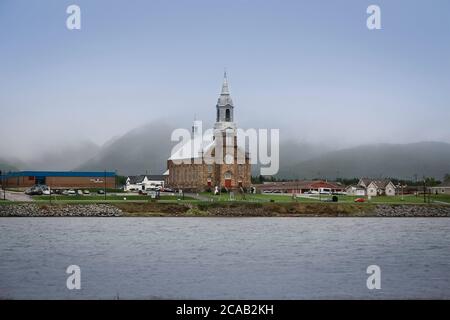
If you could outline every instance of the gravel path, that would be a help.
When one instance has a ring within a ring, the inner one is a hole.
[[[25,202],[33,201],[32,197],[22,192],[20,192],[6,191],[6,200],[13,201],[27,201]],[[3,190],[0,190],[0,196],[3,200]]]

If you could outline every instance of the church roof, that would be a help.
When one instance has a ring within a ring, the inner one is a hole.
[[[222,88],[220,95],[218,99],[217,105],[220,106],[224,106],[228,105],[233,106],[233,102],[230,95],[228,83],[227,76],[226,72],[224,72],[224,78]]]
[[[170,155],[169,160],[181,160],[186,159],[197,158],[201,157],[209,150],[214,147],[215,143],[213,140],[204,140],[196,144],[194,140],[189,140],[181,147]]]
[[[212,149],[214,149],[216,145],[216,140],[211,140],[207,139],[199,143],[193,143],[194,140],[190,140],[177,150],[170,156],[168,160],[180,160],[200,158],[204,156],[211,155],[212,153]],[[238,154],[244,154],[248,157],[250,155],[244,151],[240,146],[237,146],[237,150]]]

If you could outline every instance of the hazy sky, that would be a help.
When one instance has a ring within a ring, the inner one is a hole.
[[[212,122],[215,116],[215,105],[220,89],[224,66],[228,71],[231,92],[235,105],[235,119],[241,127],[281,128],[282,138],[289,134],[302,141],[331,143],[344,146],[372,142],[405,142],[435,140],[450,142],[450,1],[367,1],[361,0],[331,1],[236,1],[193,0],[129,1],[36,1],[0,0],[0,142],[1,154],[25,156],[42,147],[57,146],[79,140],[91,140],[98,145],[135,127],[161,118],[189,128],[194,117]],[[381,6],[382,30],[369,31],[366,26],[366,9],[371,3]],[[66,7],[74,3],[81,7],[81,30],[70,31],[66,27]]]

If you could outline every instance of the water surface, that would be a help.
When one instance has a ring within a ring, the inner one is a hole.
[[[450,219],[446,218],[0,218],[0,297],[6,299],[30,298],[34,299],[79,298],[125,299],[132,298],[240,299],[367,298],[450,298]],[[74,264],[81,267],[81,290],[67,290],[65,268]],[[381,267],[381,290],[368,290],[366,286],[366,267],[373,264]]]

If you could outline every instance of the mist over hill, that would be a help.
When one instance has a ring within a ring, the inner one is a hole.
[[[75,170],[107,170],[116,171],[122,175],[133,175],[146,173],[151,174],[162,174],[166,169],[167,158],[169,157],[172,146],[170,138],[173,128],[164,122],[153,122],[132,130],[120,137],[116,138],[104,145],[96,155],[81,165],[75,168]]]
[[[328,178],[326,179],[361,177],[363,176],[372,177],[395,177],[414,180],[423,176],[430,176],[442,179],[444,175],[450,172],[450,144],[441,142],[417,142],[419,143],[401,144],[376,144],[364,145],[347,149],[329,152],[305,161],[299,161],[295,164],[281,167],[278,177],[289,178]]]
[[[79,170],[115,170],[122,175],[131,175],[147,173],[152,174],[161,174],[166,170],[167,160],[170,155],[171,149],[176,143],[169,140],[174,127],[164,122],[153,122],[130,131],[124,135],[115,139],[102,147],[99,153],[93,158],[87,161],[74,169]],[[291,166],[295,164],[300,160],[307,160],[329,151],[328,147],[320,145],[314,145],[302,142],[297,142],[293,139],[281,142],[280,149],[281,166]],[[259,174],[259,166],[255,165],[252,170],[254,175]]]
[[[2,173],[6,173],[6,172],[19,170],[19,169],[16,164],[12,164],[18,162],[16,161],[12,161],[7,159],[1,158],[0,159],[0,171],[2,171]]]
[[[280,169],[277,178],[300,179],[312,179],[317,178],[328,179],[362,177],[395,177],[414,180],[419,179],[423,176],[431,176],[441,180],[450,170],[450,144],[442,142],[423,142],[404,144],[368,144],[350,148],[338,150],[333,149],[328,145],[311,144],[293,138],[280,141]],[[15,159],[0,158],[0,167],[3,171],[22,170],[64,170],[101,171],[105,170],[114,171],[121,175],[150,174],[161,174],[166,170],[167,160],[173,147],[176,143],[169,140],[175,126],[166,121],[155,121],[134,129],[121,136],[115,137],[100,147],[90,142],[83,142],[76,144],[71,144],[57,150],[48,151],[28,161],[22,161]],[[259,165],[252,165],[252,175],[259,175]]]
[[[22,166],[22,169],[34,170],[37,168],[40,170],[71,170],[75,167],[79,166],[97,154],[101,148],[92,142],[88,141],[81,141],[76,143],[71,143],[65,146],[57,147],[50,151],[48,150],[41,154],[27,161],[26,165]]]
[[[363,176],[376,177],[396,177],[408,179],[420,178],[424,176],[432,176],[441,179],[445,174],[450,172],[450,144],[441,142],[422,142],[406,144],[370,144],[339,150],[332,150],[329,146],[309,144],[305,142],[299,142],[294,139],[280,141],[280,170],[276,177],[281,178],[303,178],[307,179],[318,178],[330,179],[359,177]],[[173,145],[169,139],[173,128],[164,122],[154,122],[131,131],[104,146],[96,156],[77,168],[77,170],[115,170],[124,175],[148,173],[153,174],[162,174],[166,169],[166,162]],[[253,175],[259,175],[259,165],[253,165]]]

